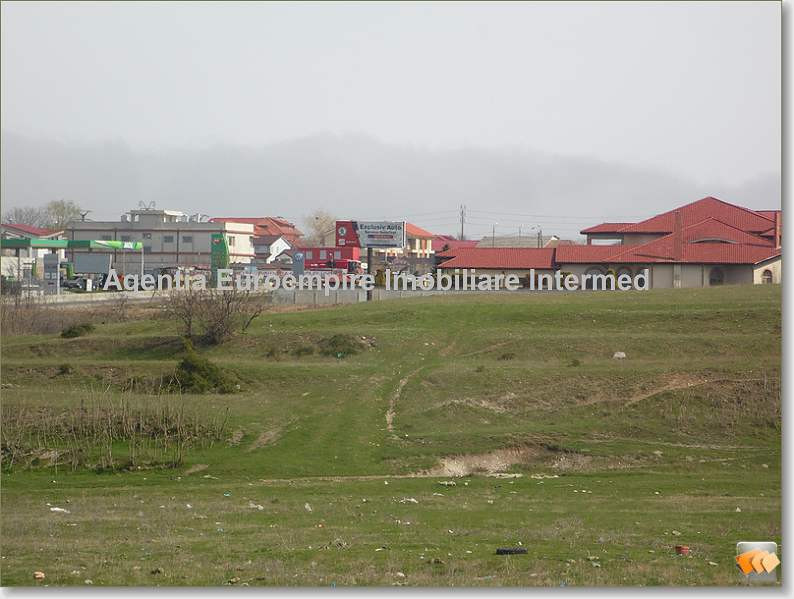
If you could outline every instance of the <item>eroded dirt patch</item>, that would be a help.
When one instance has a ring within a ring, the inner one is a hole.
[[[506,448],[480,454],[449,456],[440,459],[438,465],[422,474],[431,476],[458,477],[466,476],[477,473],[491,474],[504,471],[517,464],[526,464],[536,460],[545,453],[541,447],[525,446],[527,447]]]

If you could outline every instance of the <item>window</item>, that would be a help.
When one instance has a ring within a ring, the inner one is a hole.
[[[305,259],[311,260],[312,258],[313,260],[313,253],[311,250],[307,250],[305,253]]]
[[[321,259],[322,260],[327,258],[327,251],[323,249],[319,251],[319,259]]]
[[[172,235],[164,235],[163,238],[163,242],[166,243],[173,243],[174,241],[174,236]]]
[[[235,236],[231,235],[229,236],[228,237],[228,244],[230,247],[234,247],[235,245]]]
[[[772,284],[774,281],[774,279],[772,271],[768,269],[765,269],[762,274],[762,283],[765,284]]]
[[[145,239],[150,239],[152,238],[152,234],[147,232],[145,232],[142,234],[142,238]]]
[[[592,290],[594,289],[594,284],[593,275],[602,275],[606,274],[606,270],[603,268],[594,266],[586,269],[585,274],[589,276],[585,284],[585,289]],[[599,283],[598,289],[602,289],[603,283]]]
[[[131,241],[131,237],[128,235],[122,235],[121,237],[121,241],[127,242]]]
[[[334,259],[338,260],[341,259],[341,250],[335,250],[334,253]]]
[[[151,246],[144,245],[143,248],[143,250],[144,254],[148,254],[151,253],[152,249]]]
[[[724,272],[721,267],[715,267],[711,269],[709,276],[709,285],[712,286],[723,285],[725,276]]]
[[[105,241],[109,241],[113,238],[109,235],[104,234],[106,235],[101,235],[100,239]]]
[[[184,235],[182,238],[182,242],[185,243],[193,243],[193,236],[191,235]]]

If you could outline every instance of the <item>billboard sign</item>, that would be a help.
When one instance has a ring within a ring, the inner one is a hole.
[[[406,244],[405,221],[336,221],[336,246],[349,246],[365,248],[402,248]]]
[[[108,274],[111,268],[112,254],[108,253],[76,253],[74,257],[74,271],[81,274]]]
[[[60,291],[60,272],[59,268],[60,264],[60,256],[56,253],[44,254],[43,261],[44,270],[43,274],[44,278],[44,289],[46,294],[58,294]]]

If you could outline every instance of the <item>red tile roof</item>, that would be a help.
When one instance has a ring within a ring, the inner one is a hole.
[[[685,242],[721,241],[769,246],[771,245],[771,241],[727,224],[715,218],[710,218],[698,223],[697,223],[683,229],[683,238]]]
[[[406,222],[406,237],[423,238],[433,238],[434,234],[411,223]]]
[[[738,244],[703,242],[705,243],[684,243],[681,263],[708,264],[755,264],[777,256],[781,254],[781,250],[777,248],[746,244]],[[675,262],[672,258],[672,240],[664,245],[653,242],[644,246],[638,246],[638,249],[616,257],[616,262]]]
[[[457,249],[459,248],[474,247],[479,243],[475,240],[460,240],[447,236],[435,236],[432,240],[432,249],[437,253],[444,251],[445,246],[451,250]]]
[[[3,223],[4,227],[10,228],[23,233],[37,237],[48,237],[63,232],[61,231],[37,227],[25,224],[10,223]]]
[[[284,236],[288,241],[293,242],[298,238],[302,236],[302,232],[292,223],[281,217],[215,217],[210,219],[211,222],[220,222],[224,223],[233,222],[255,224],[255,234],[260,236],[269,235],[275,235]]]
[[[774,210],[756,210],[755,212],[762,216],[771,219],[769,220],[774,220],[776,214],[781,214],[783,210],[778,210],[772,209]]]
[[[623,228],[634,223],[624,222],[606,222],[581,230],[580,234],[595,233],[612,233],[619,232]]]
[[[471,268],[512,270],[519,269],[552,269],[555,250],[550,248],[477,248],[460,248],[456,250],[454,257],[440,264],[440,268]]]
[[[608,262],[610,257],[626,247],[618,244],[612,245],[589,245],[561,246],[556,249],[555,259],[557,263],[562,264],[593,263]]]
[[[684,228],[682,234],[684,243],[681,263],[754,264],[781,254],[780,249],[775,249],[769,241],[726,224],[716,219],[711,218]],[[582,246],[562,247],[557,249],[555,259],[558,264],[573,264],[600,263],[605,264],[674,262],[674,234],[669,234],[641,245]]]
[[[749,232],[762,232],[774,225],[774,221],[751,210],[725,202],[713,197],[707,197],[676,209],[658,215],[640,222],[626,226],[619,231],[623,233],[669,233],[673,231],[676,210],[681,210],[683,227],[685,227],[710,218],[715,218],[727,224]]]

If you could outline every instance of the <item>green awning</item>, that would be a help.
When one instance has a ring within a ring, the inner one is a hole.
[[[64,240],[33,238],[4,238],[0,240],[0,247],[3,249],[37,248],[64,249],[68,247],[68,241]]]
[[[109,240],[69,240],[67,247],[70,249],[109,250],[135,250],[140,251],[144,245],[140,242]]]
[[[0,247],[3,249],[39,248],[44,249],[77,249],[100,250],[125,250],[140,251],[144,245],[140,242],[121,241],[111,240],[63,240],[32,238],[4,238],[0,240]]]

